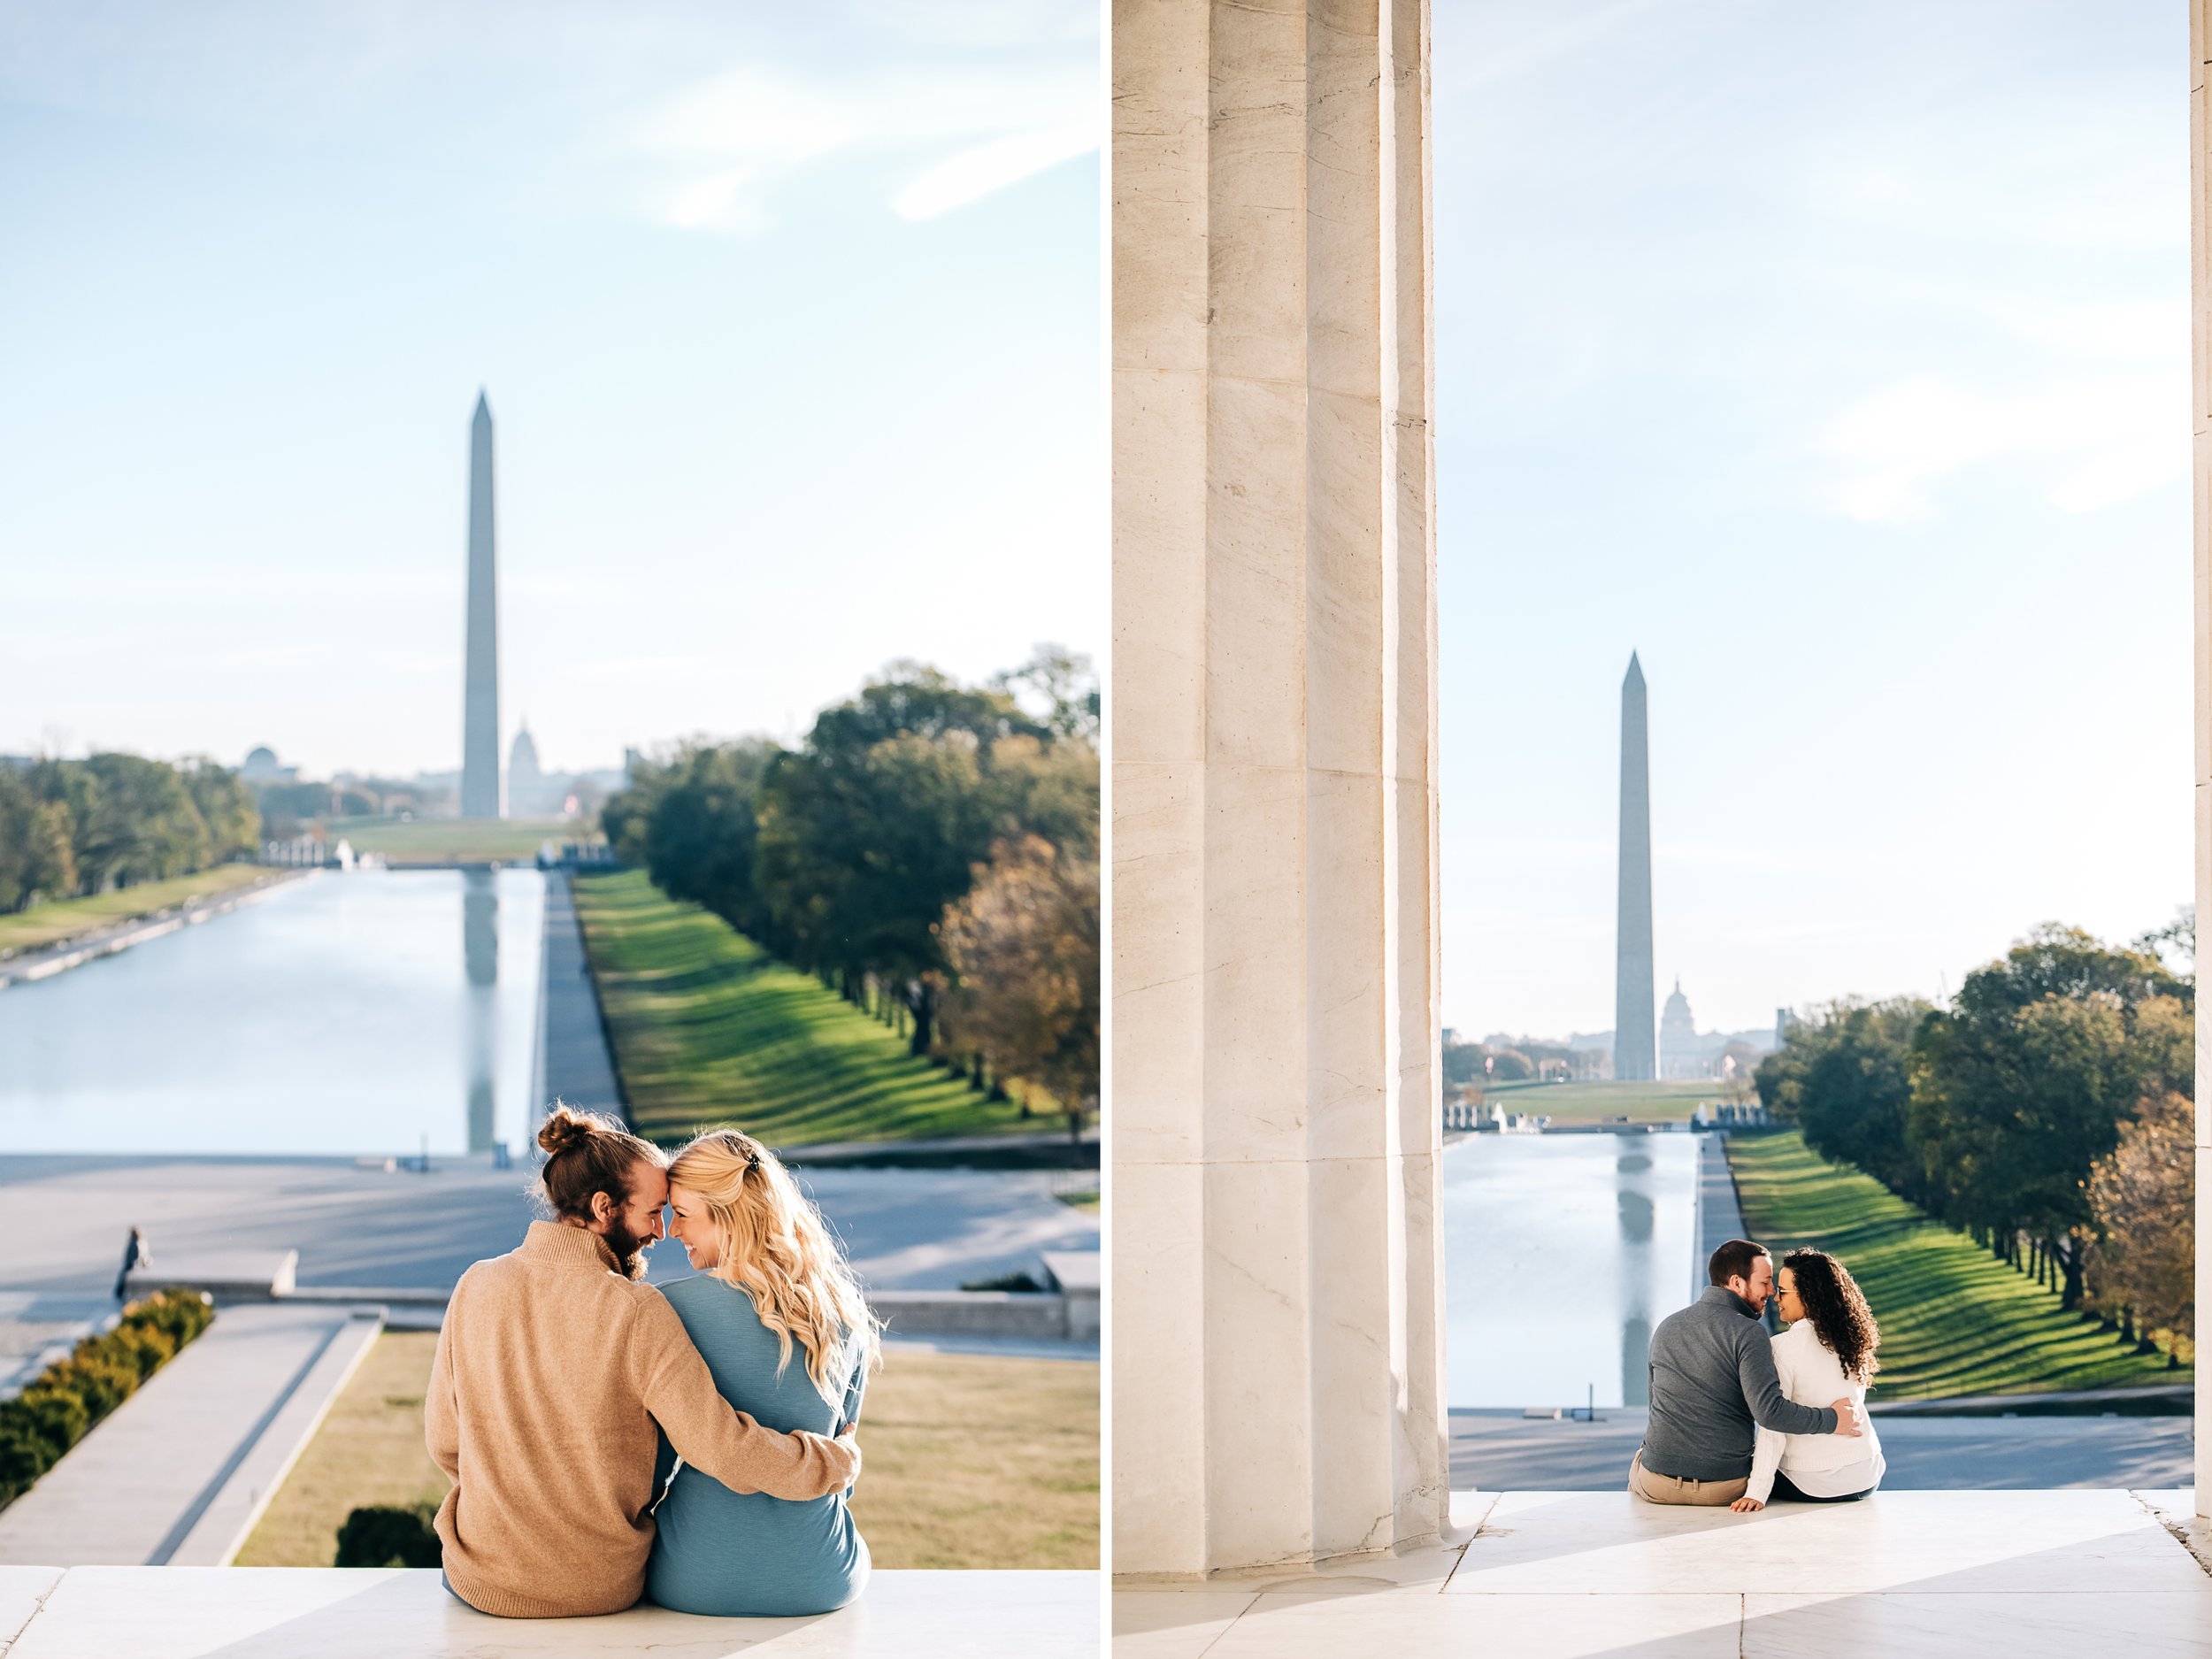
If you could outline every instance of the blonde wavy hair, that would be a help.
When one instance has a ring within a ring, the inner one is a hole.
[[[738,1131],[720,1130],[698,1134],[668,1164],[668,1182],[697,1195],[704,1202],[720,1245],[710,1275],[748,1294],[762,1322],[780,1340],[779,1375],[790,1363],[795,1341],[805,1350],[807,1372],[815,1387],[833,1405],[841,1401],[849,1371],[841,1363],[857,1340],[870,1365],[880,1363],[879,1328],[847,1262],[814,1203],[804,1196],[772,1150]]]

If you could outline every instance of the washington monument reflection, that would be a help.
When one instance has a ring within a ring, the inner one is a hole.
[[[467,1146],[471,1154],[489,1150],[493,1143],[498,953],[496,872],[480,865],[463,870],[464,956],[468,987],[466,1032],[468,1066]]]

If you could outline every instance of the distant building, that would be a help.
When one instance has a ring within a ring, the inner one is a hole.
[[[267,746],[257,746],[249,752],[240,770],[242,779],[250,783],[289,783],[297,780],[297,766],[280,765],[274,751]]]
[[[538,752],[526,719],[517,733],[508,757],[506,783],[508,814],[523,818],[558,816],[565,793],[565,780],[549,778],[542,771]]]
[[[1670,1079],[1696,1078],[1708,1073],[1690,1006],[1682,991],[1678,977],[1662,1012],[1658,1039],[1659,1078]]]

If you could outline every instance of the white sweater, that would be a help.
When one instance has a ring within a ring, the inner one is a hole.
[[[1761,1426],[1757,1429],[1754,1463],[1746,1495],[1763,1502],[1769,1501],[1778,1467],[1810,1496],[1839,1496],[1870,1489],[1880,1481],[1886,1469],[1874,1425],[1864,1413],[1865,1385],[1847,1378],[1836,1355],[1820,1342],[1809,1318],[1791,1325],[1772,1340],[1772,1353],[1783,1392],[1793,1402],[1823,1407],[1846,1396],[1860,1408],[1861,1435],[1785,1435]]]

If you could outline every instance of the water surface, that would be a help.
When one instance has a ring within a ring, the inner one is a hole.
[[[317,873],[219,917],[43,980],[0,990],[0,1150],[354,1154],[482,1151],[498,1139],[518,1148],[529,1112],[543,913],[543,876],[534,870]]]
[[[1479,1135],[1451,1147],[1443,1154],[1449,1402],[1459,1407],[1582,1406],[1592,1397],[1599,1407],[1647,1404],[1647,1350],[1652,1326],[1688,1302],[1696,1233],[1697,1135]]]

